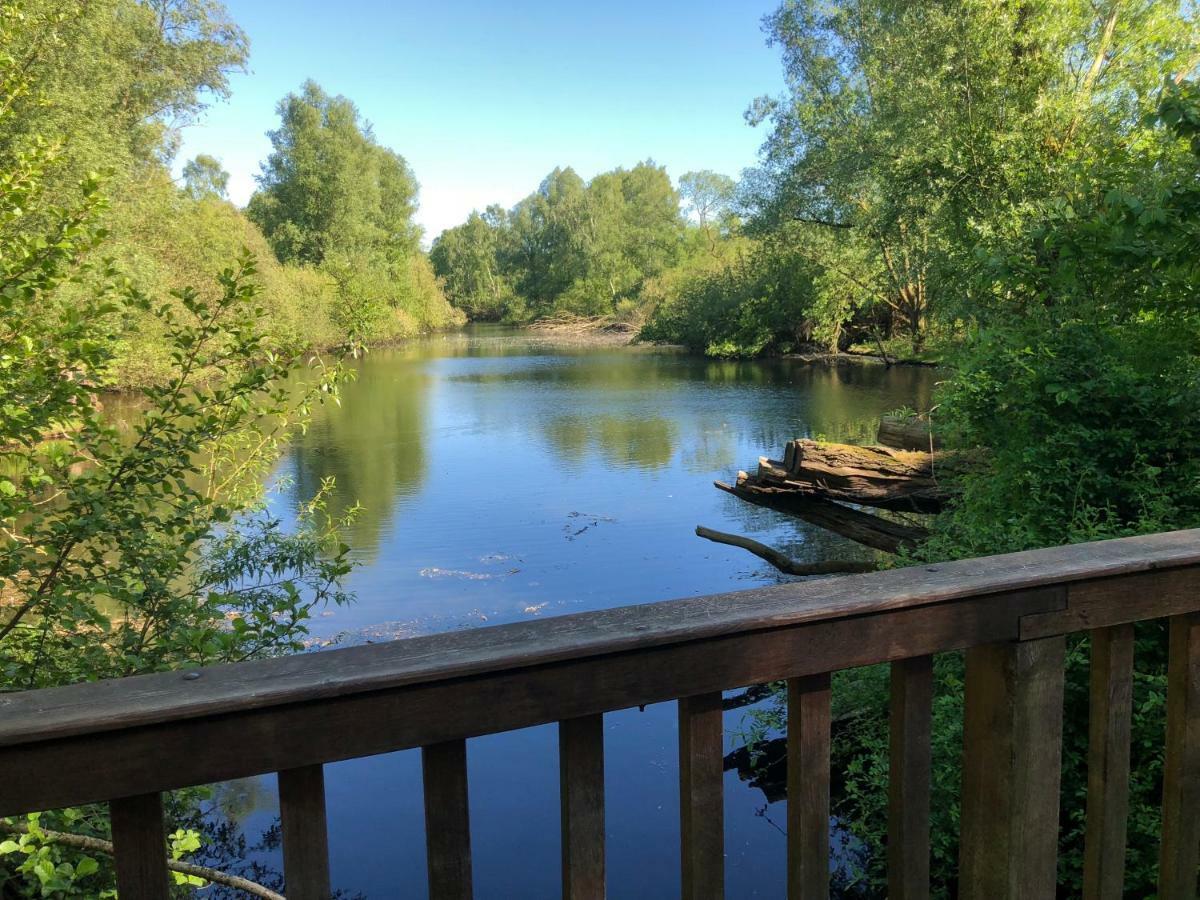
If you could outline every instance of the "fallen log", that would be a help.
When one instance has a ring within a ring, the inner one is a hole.
[[[896,449],[920,451],[931,453],[942,448],[941,436],[932,432],[932,423],[927,419],[921,419],[915,416],[902,417],[896,416],[885,416],[880,419],[876,439],[878,444]]]
[[[901,450],[878,446],[858,446],[799,439],[788,442],[783,461],[761,458],[756,480],[761,484],[838,501],[897,511],[924,513],[940,512],[948,495],[935,476],[935,464],[948,455]]]
[[[785,513],[840,535],[870,548],[890,553],[896,553],[905,548],[914,546],[928,536],[928,531],[920,526],[894,521],[854,509],[819,495],[815,492],[765,485],[751,478],[744,472],[739,472],[736,484],[732,486],[719,481],[714,483],[717,488],[753,504]]]
[[[835,560],[802,565],[778,550],[747,537],[721,532],[698,524],[694,532],[700,537],[718,543],[741,548],[763,559],[785,574],[803,577],[868,572],[873,571],[878,567],[870,561],[850,560]]]

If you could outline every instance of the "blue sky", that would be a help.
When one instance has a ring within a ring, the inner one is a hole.
[[[779,93],[782,77],[777,52],[766,46],[759,22],[777,0],[594,3],[445,0],[421,3],[368,0],[224,0],[227,8],[251,39],[250,73],[232,78],[232,99],[209,108],[198,123],[186,129],[178,164],[201,151],[219,157],[231,175],[230,198],[243,205],[254,188],[253,178],[270,147],[265,131],[276,126],[275,103],[311,76],[329,91],[350,97],[374,126],[377,138],[406,157],[421,183],[420,221],[429,239],[494,201],[509,206],[531,191],[555,165],[571,165],[586,179],[603,170],[653,157],[675,178],[688,170],[710,168],[734,176],[753,163],[764,133],[745,124],[741,115],[754,96]]]

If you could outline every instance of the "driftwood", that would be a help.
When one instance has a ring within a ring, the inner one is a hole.
[[[897,511],[935,513],[940,512],[947,495],[935,477],[935,467],[941,455],[874,446],[866,447],[799,439],[788,442],[783,461],[760,458],[756,481],[765,486],[780,487],[833,500]]]
[[[940,436],[932,431],[930,421],[912,416],[907,417],[885,416],[880,419],[877,434],[877,443],[883,446],[903,450],[921,451],[929,453],[942,449],[942,442]]]
[[[711,541],[744,549],[763,559],[786,574],[797,576],[813,576],[868,572],[873,571],[878,567],[870,561],[846,560],[836,560],[810,564],[797,563],[785,554],[750,538],[718,531],[701,526],[696,526],[695,533],[699,536]]]
[[[739,472],[735,485],[715,481],[715,487],[750,503],[785,513],[875,550],[895,554],[917,545],[929,537],[929,530],[908,517],[875,514],[859,507],[869,507],[894,513],[935,514],[943,509],[949,494],[937,476],[971,464],[979,454],[944,452],[930,435],[929,421],[911,417],[884,417],[877,432],[881,446],[862,446],[798,439],[787,442],[782,461],[761,457],[755,473]],[[746,538],[697,527],[698,536],[748,550],[784,572],[799,575],[829,574],[870,569],[871,563],[832,562],[803,566],[776,550]]]
[[[927,530],[919,526],[885,519],[823,498],[817,494],[761,485],[750,479],[746,473],[740,471],[737,483],[733,486],[720,482],[714,482],[717,488],[756,505],[786,513],[876,550],[892,553],[916,544],[928,536]]]

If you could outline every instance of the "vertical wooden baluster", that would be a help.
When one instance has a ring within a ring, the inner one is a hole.
[[[829,673],[788,679],[787,793],[788,899],[795,900],[826,900],[829,896],[829,875],[831,695]]]
[[[170,891],[166,861],[167,855],[161,794],[154,793],[109,801],[117,883],[121,900],[168,900]]]
[[[1055,897],[1056,882],[1064,679],[1065,638],[1053,637],[1034,641],[985,645],[967,650],[960,864],[960,896],[965,900],[1023,900]]]
[[[1200,866],[1200,612],[1171,617],[1168,674],[1166,749],[1163,777],[1162,836],[1160,852],[1159,897],[1163,900],[1191,900],[1197,896],[1197,871]]]
[[[605,895],[605,818],[604,793],[603,717],[598,714],[559,722],[560,785],[562,864],[562,896],[571,900],[602,900]]]
[[[1128,809],[1134,643],[1134,629],[1131,623],[1091,631],[1091,659],[1086,832],[1083,883],[1083,895],[1090,900],[1118,900],[1122,897]]]
[[[289,900],[330,900],[331,890],[323,769],[320,764],[278,772],[278,785],[282,828],[285,887]]]
[[[721,694],[717,692],[680,699],[678,703],[679,718],[682,896],[686,900],[720,900],[724,895],[723,743],[723,707]]]
[[[891,900],[924,900],[929,897],[930,843],[931,730],[933,686],[933,660],[929,655],[894,662],[891,667],[890,710],[888,841],[888,895]]]
[[[438,900],[468,900],[472,895],[472,878],[470,844],[466,749],[465,740],[454,740],[422,748],[429,896]]]

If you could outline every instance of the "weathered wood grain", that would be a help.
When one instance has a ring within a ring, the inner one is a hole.
[[[1200,613],[1175,616],[1171,621],[1168,672],[1166,752],[1163,773],[1162,829],[1158,895],[1161,900],[1193,900],[1197,895],[1197,873],[1200,868]]]
[[[960,863],[960,896],[965,900],[1026,900],[1055,897],[1056,887],[1064,681],[1065,638],[1053,637],[1031,642],[983,645],[966,653],[966,673]]]
[[[312,765],[278,772],[278,786],[283,844],[284,878],[288,900],[330,900],[331,892],[324,778],[322,765]]]
[[[1123,887],[1129,796],[1134,630],[1130,623],[1095,630],[1091,634],[1091,652],[1087,805],[1083,884],[1084,896],[1090,900],[1121,900]]]
[[[122,900],[168,900],[170,894],[163,812],[160,793],[152,793],[113,800],[109,803],[117,884]]]
[[[829,500],[812,492],[803,492],[754,482],[743,472],[739,472],[736,483],[732,486],[719,481],[713,486],[752,504],[784,513],[870,548],[895,554],[906,547],[913,547],[929,536],[927,529],[910,523],[895,521]]]
[[[678,701],[679,733],[680,818],[681,852],[681,897],[685,900],[721,900],[724,896],[723,706],[721,692],[684,697]]]
[[[877,431],[876,443],[897,449],[924,451],[939,450],[942,446],[941,435],[933,431],[931,421],[909,417],[883,416],[880,420]]]
[[[201,669],[193,673],[167,673],[0,696],[0,748],[49,739],[365,693],[567,660],[574,660],[759,630],[914,607],[988,594],[1001,594],[1048,585],[1200,565],[1200,529],[849,576],[831,582],[799,583],[463,631],[333,651]]]
[[[469,900],[473,896],[466,747],[465,740],[452,740],[422,748],[423,780],[429,896],[438,900]]]
[[[815,492],[829,499],[902,511],[932,513],[940,512],[946,494],[934,475],[935,458],[924,447],[925,452],[895,449],[884,446],[859,446],[804,439],[789,441],[782,461],[761,458],[755,481],[765,484],[776,483],[795,490]]]
[[[603,717],[598,714],[562,721],[559,725],[560,790],[562,870],[562,895],[565,900],[602,900],[605,896],[605,807],[604,782]]]
[[[888,897],[892,900],[926,900],[929,896],[930,846],[931,730],[933,688],[933,660],[929,655],[892,662],[891,669],[889,722],[888,858]]]
[[[788,680],[788,697],[787,782],[788,900],[825,900],[829,897],[830,809],[831,680],[828,672]]]
[[[1070,584],[1067,589],[1067,603],[1063,609],[1029,616],[1022,622],[1021,635],[1023,640],[1077,632],[1157,618],[1163,618],[1200,609],[1200,567],[1186,566],[1162,571],[1143,573],[1134,579],[1114,578],[1087,580]]]
[[[1017,638],[1021,616],[1062,606],[1062,588],[1045,588],[1011,595],[992,596],[712,638],[455,679],[226,714],[0,748],[0,765],[9,777],[0,783],[0,815],[102,800],[106,797],[201,784],[508,730],[708,692]]]

